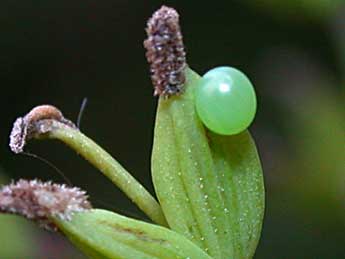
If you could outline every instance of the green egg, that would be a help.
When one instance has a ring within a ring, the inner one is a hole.
[[[195,90],[195,102],[198,115],[201,120],[209,130],[222,135],[231,135],[239,133],[247,129],[255,117],[256,109],[256,95],[253,86],[247,76],[237,69],[230,67],[217,67],[209,71],[203,76]]]

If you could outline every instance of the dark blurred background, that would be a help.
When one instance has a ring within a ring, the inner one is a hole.
[[[1,86],[0,105],[1,124],[0,133],[0,173],[2,182],[20,178],[37,178],[59,182],[65,181],[51,167],[33,158],[12,154],[8,147],[8,137],[13,121],[36,105],[49,103],[58,106],[68,119],[76,120],[83,96],[89,99],[81,124],[81,129],[113,155],[146,186],[152,191],[150,176],[150,157],[156,100],[152,95],[152,88],[142,42],[146,35],[144,31],[146,21],[156,9],[166,3],[179,11],[190,66],[201,74],[216,66],[229,65],[241,69],[250,77],[256,88],[259,103],[257,116],[251,130],[257,142],[264,169],[266,185],[266,213],[261,240],[255,258],[259,259],[294,258],[345,258],[345,252],[345,24],[345,4],[343,0],[276,0],[200,1],[134,1],[108,0],[94,1],[86,0],[34,1],[2,0],[0,4],[0,82]],[[30,142],[27,150],[46,158],[64,172],[73,184],[87,190],[95,206],[109,209],[135,217],[145,217],[105,177],[63,144],[51,141]],[[58,234],[41,231],[33,224],[17,217],[0,215],[0,259],[35,258],[54,259],[85,258]]]

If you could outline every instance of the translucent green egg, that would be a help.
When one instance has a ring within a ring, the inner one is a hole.
[[[249,79],[240,71],[231,67],[217,67],[207,72],[202,78],[199,85],[196,88],[195,98],[196,108],[198,115],[207,128],[216,133],[224,135],[231,135],[239,133],[249,127],[255,116],[256,110],[256,98],[255,91]]]

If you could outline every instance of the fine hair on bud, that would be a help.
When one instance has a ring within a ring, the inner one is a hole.
[[[178,94],[182,91],[185,80],[186,56],[179,23],[179,16],[175,9],[164,6],[163,5],[159,10],[158,9],[148,21],[146,30],[148,38],[144,42],[144,46],[147,50],[146,57],[150,66],[151,77],[154,87],[154,95],[157,95],[167,97]]]
[[[87,198],[86,192],[76,187],[69,187],[63,184],[62,185],[49,182],[42,182],[38,180],[32,180],[30,181],[21,179],[18,182],[3,186],[0,190],[0,212],[20,215],[37,222],[41,226],[52,231],[56,229],[50,217],[57,217],[63,220],[70,220],[74,213],[91,209],[91,205]]]
[[[13,125],[13,127],[10,136],[10,141],[9,145],[11,150],[15,153],[22,153],[27,140],[33,138],[34,136],[46,133],[51,130],[54,126],[54,122],[57,122],[67,127],[77,128],[74,123],[64,117],[60,110],[55,107],[51,105],[41,105],[34,108],[27,114],[23,117],[17,118]]]

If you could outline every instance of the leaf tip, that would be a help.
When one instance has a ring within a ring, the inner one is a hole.
[[[51,105],[40,105],[35,107],[28,113],[23,117],[17,118],[13,125],[12,130],[10,134],[10,141],[9,146],[12,151],[17,154],[23,152],[26,141],[37,135],[43,134],[49,132],[54,126],[54,122],[58,122],[68,127],[77,128],[74,123],[66,119],[63,115],[60,110],[55,107]]]
[[[148,21],[146,30],[148,37],[144,42],[144,46],[147,50],[146,55],[147,60],[150,65],[151,77],[155,89],[153,94],[166,97],[179,94],[182,90],[185,81],[186,55],[182,38],[182,35],[179,23],[179,16],[176,10],[167,6],[163,6],[156,11]]]
[[[18,182],[3,186],[0,190],[0,212],[20,215],[39,223],[39,225],[47,229],[55,230],[56,228],[52,221],[49,219],[52,217],[57,217],[63,220],[70,220],[74,213],[91,209],[91,205],[87,198],[86,192],[76,187],[69,187],[63,184],[62,185],[49,182],[42,182],[38,180],[31,180],[31,181],[20,179]]]

